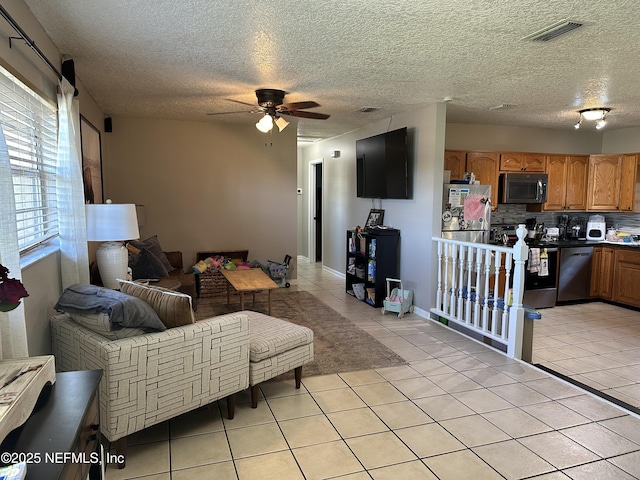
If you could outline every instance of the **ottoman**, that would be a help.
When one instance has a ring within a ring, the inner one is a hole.
[[[288,371],[294,370],[296,388],[300,388],[302,366],[312,360],[314,356],[313,341],[313,331],[309,328],[254,311],[246,311],[241,312],[249,317],[249,352],[250,356],[249,371],[249,384],[251,388],[251,398],[252,408],[256,408],[258,400],[258,384]]]

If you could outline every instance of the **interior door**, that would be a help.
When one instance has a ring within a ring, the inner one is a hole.
[[[314,191],[315,199],[315,210],[314,214],[315,228],[315,262],[322,262],[322,205],[323,191],[322,187],[323,181],[323,164],[318,162],[315,166],[315,187]]]

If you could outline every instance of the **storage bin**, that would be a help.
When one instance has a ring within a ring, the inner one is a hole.
[[[196,289],[199,298],[208,298],[225,295],[227,291],[227,282],[224,276],[219,272],[212,273],[208,272],[195,275],[196,281]],[[197,261],[203,260],[209,257],[219,256],[243,262],[246,262],[248,258],[248,250],[232,250],[227,251],[197,252]]]

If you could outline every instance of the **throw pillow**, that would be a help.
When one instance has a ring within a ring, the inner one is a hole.
[[[132,270],[132,276],[134,280],[149,278],[158,278],[167,276],[168,272],[160,260],[151,253],[146,248],[142,248],[138,254],[129,254],[129,266]]]
[[[107,313],[67,313],[75,322],[97,334],[111,340],[116,340],[140,335],[147,333],[144,329],[138,328],[123,328],[119,330],[111,330],[109,316]]]
[[[139,298],[151,306],[165,326],[169,328],[195,323],[195,318],[192,307],[191,296],[160,287],[148,286],[123,280],[119,280],[120,286],[122,292]]]
[[[157,234],[142,241],[138,240],[132,240],[128,243],[141,250],[146,249],[158,259],[163,265],[167,272],[174,270],[174,268],[169,261],[158,241]]]

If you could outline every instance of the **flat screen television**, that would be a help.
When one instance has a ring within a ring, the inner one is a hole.
[[[361,198],[404,199],[411,198],[409,171],[408,135],[407,127],[399,129],[356,141],[357,196]]]

